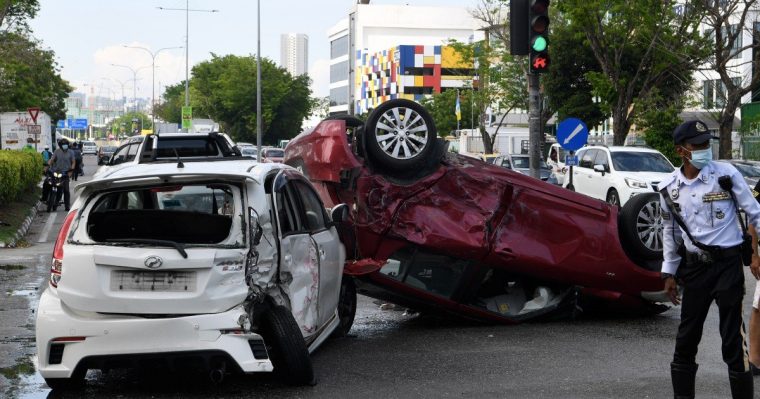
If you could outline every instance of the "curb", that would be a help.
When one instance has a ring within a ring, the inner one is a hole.
[[[24,237],[32,223],[37,214],[38,210],[38,206],[40,202],[38,201],[32,208],[32,213],[28,216],[25,219],[21,226],[17,231],[13,238],[8,242],[4,242],[0,241],[0,248],[15,248],[17,244],[18,240]]]

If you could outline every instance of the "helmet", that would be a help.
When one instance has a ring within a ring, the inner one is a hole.
[[[69,142],[67,138],[63,138],[59,140],[58,143],[59,146],[64,145],[64,144],[67,145],[69,144]]]

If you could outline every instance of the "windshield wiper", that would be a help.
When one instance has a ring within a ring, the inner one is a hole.
[[[105,242],[124,243],[147,244],[153,244],[169,246],[174,247],[185,259],[188,258],[187,252],[182,244],[177,242],[167,240],[149,239],[128,238],[124,239],[109,239]]]

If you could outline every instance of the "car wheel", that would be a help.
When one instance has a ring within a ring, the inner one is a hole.
[[[261,332],[276,373],[285,379],[287,383],[294,385],[310,385],[314,383],[314,376],[312,363],[304,339],[298,326],[290,311],[284,306],[273,306],[263,315]]]
[[[385,171],[392,172],[415,172],[427,165],[433,155],[436,144],[437,135],[433,119],[424,107],[413,101],[402,99],[385,101],[370,114],[362,132],[366,151],[375,165]]]
[[[617,191],[613,188],[614,189],[610,189],[607,195],[606,202],[614,206],[620,206],[621,203],[619,195]]]
[[[343,337],[348,334],[352,326],[355,316],[357,304],[357,298],[356,287],[353,278],[348,276],[344,276],[342,281],[338,305],[338,314],[340,323],[333,333],[333,337]]]
[[[663,226],[661,214],[659,194],[653,193],[637,194],[627,202],[620,212],[619,220],[621,231],[622,244],[628,246],[633,255],[645,260],[661,259],[663,251]]]

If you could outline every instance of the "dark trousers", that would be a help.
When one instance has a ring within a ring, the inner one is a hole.
[[[64,201],[65,205],[65,209],[68,210],[70,209],[70,198],[69,183],[70,179],[68,178],[65,174],[62,182],[61,185],[63,192]]]
[[[749,371],[749,364],[742,313],[742,301],[745,293],[743,268],[740,255],[720,259],[708,264],[681,264],[678,275],[683,285],[681,312],[681,320],[678,331],[673,362],[678,364],[689,365],[696,364],[695,359],[703,331],[703,325],[712,302],[716,302],[719,312],[719,327],[722,340],[722,351],[723,359],[731,371]]]

